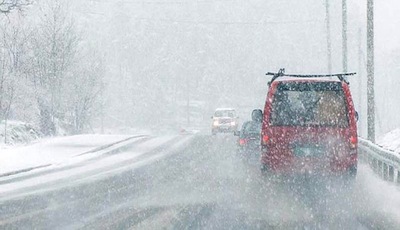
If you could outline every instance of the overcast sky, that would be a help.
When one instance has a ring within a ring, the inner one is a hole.
[[[133,99],[145,93],[154,98],[150,106],[159,107],[168,102],[163,101],[157,102],[158,98],[174,98],[178,104],[187,99],[205,101],[209,105],[209,109],[222,106],[234,107],[246,104],[249,108],[262,106],[267,88],[265,72],[277,70],[285,66],[288,72],[307,73],[327,73],[325,6],[325,0],[192,0],[74,0],[69,2],[70,9],[78,26],[82,29],[85,44],[95,47],[103,53],[107,67],[109,99],[117,116],[121,116],[127,111],[136,114],[144,109],[133,110],[137,103],[128,100],[127,93],[131,93]],[[400,0],[375,0],[376,81],[377,87],[378,130],[385,132],[395,126],[400,126],[398,103],[397,89],[400,85],[399,77],[394,76],[400,57],[400,15]],[[355,101],[362,118],[361,125],[365,126],[365,91],[366,85],[364,81],[360,92],[358,79],[365,79],[366,41],[366,8],[367,0],[348,0],[348,17],[349,71],[357,71],[360,77],[352,80],[352,88]],[[330,0],[333,72],[342,72],[341,0]],[[140,92],[144,84],[153,84],[144,92]],[[187,82],[185,87],[173,82]],[[363,55],[359,56],[359,44]],[[160,93],[160,87],[167,91]],[[132,114],[124,114],[128,119]],[[133,107],[127,109],[130,102]],[[111,102],[117,97],[118,102]],[[188,86],[190,90],[183,89]]]

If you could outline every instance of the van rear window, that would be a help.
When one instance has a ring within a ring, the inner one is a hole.
[[[278,86],[273,99],[272,105],[271,118],[270,122],[272,126],[318,126],[341,127],[348,127],[348,111],[343,91],[340,82],[309,82],[305,83],[293,82],[288,83],[280,83]]]

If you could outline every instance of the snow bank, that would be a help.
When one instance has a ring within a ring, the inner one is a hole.
[[[40,134],[31,124],[19,121],[7,121],[7,135],[5,135],[5,121],[1,121],[0,124],[0,149],[2,145],[4,149],[5,147],[5,136],[7,139],[7,145],[14,145],[30,143],[31,142],[38,139],[41,135]]]
[[[382,137],[378,139],[377,144],[381,146],[386,149],[399,153],[400,153],[400,128],[398,128],[386,134]]]
[[[37,143],[27,146],[23,146],[6,149],[0,149],[0,175],[29,168],[33,168],[51,164],[59,163],[65,161],[73,156],[95,149],[101,146],[107,145],[132,137],[127,135],[74,135],[76,136],[61,137],[45,139],[41,139]]]

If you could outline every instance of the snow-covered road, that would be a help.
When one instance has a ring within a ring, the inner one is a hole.
[[[352,188],[345,187],[340,181],[328,183],[282,183],[269,180],[260,174],[256,161],[245,161],[235,154],[235,138],[227,135],[214,137],[198,134],[143,138],[139,141],[131,143],[128,149],[110,154],[105,154],[82,161],[67,164],[61,167],[48,169],[10,178],[0,178],[0,228],[77,229],[229,229],[400,229],[400,189],[381,180],[365,165],[360,165],[359,174],[356,182]]]

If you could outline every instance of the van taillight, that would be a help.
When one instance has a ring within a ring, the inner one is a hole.
[[[356,136],[351,136],[349,140],[350,142],[350,147],[353,148],[357,148],[357,141],[358,141]]]
[[[263,135],[262,139],[262,143],[263,145],[267,145],[269,143],[270,139],[268,135]]]
[[[240,145],[246,145],[247,143],[247,139],[240,139],[239,142]]]

